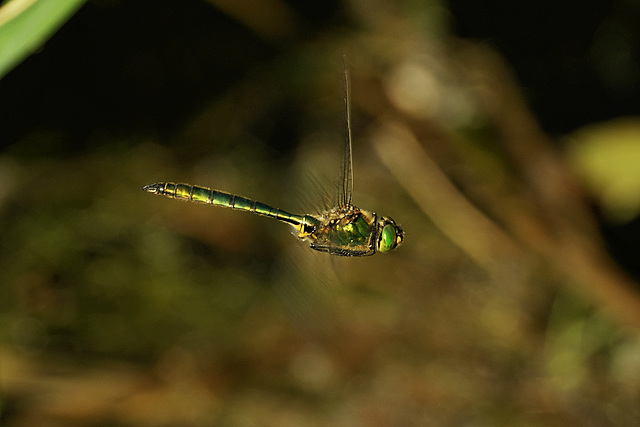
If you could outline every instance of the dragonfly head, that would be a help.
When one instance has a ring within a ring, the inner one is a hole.
[[[404,237],[404,232],[400,226],[392,219],[388,217],[382,217],[378,222],[378,239],[376,245],[377,252],[387,252],[392,250],[399,246],[402,242]]]

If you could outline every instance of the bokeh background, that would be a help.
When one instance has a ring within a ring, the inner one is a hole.
[[[495,426],[634,425],[640,423],[640,117],[640,3],[633,0],[572,1],[356,0],[312,2],[289,0],[165,0],[145,1],[89,0],[45,44],[0,79],[0,424],[12,426],[369,426],[478,425]],[[158,181],[188,182],[237,193],[298,213],[314,208],[332,191],[345,135],[342,73],[344,56],[352,74],[355,204],[395,218],[406,230],[406,242],[394,253],[359,259],[329,259],[297,242],[286,225],[245,213],[169,200],[141,192],[141,186]]]

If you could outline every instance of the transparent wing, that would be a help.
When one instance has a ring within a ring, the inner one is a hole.
[[[345,140],[344,152],[342,161],[341,174],[340,180],[341,184],[340,193],[338,199],[339,206],[351,205],[352,201],[353,185],[352,145],[351,116],[350,76],[345,56],[343,57],[344,73],[345,99],[346,128],[347,134]]]
[[[293,323],[300,332],[314,337],[329,336],[338,334],[342,327],[340,316],[340,296],[344,292],[344,288],[336,275],[332,261],[334,257],[328,257],[324,254],[309,249],[303,242],[298,245],[293,245],[282,253],[273,271],[274,289]]]

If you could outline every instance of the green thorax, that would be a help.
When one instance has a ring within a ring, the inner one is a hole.
[[[342,256],[363,256],[375,254],[376,228],[376,213],[360,210],[357,206],[349,205],[335,208],[325,212],[318,217],[318,221],[308,235],[299,237],[311,241],[311,247],[316,250]]]

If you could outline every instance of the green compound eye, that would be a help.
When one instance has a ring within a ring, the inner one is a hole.
[[[391,218],[386,217],[382,217],[378,224],[379,230],[380,230],[377,245],[377,250],[380,252],[387,252],[393,250],[401,244],[403,240],[404,233],[401,227],[396,224]]]

